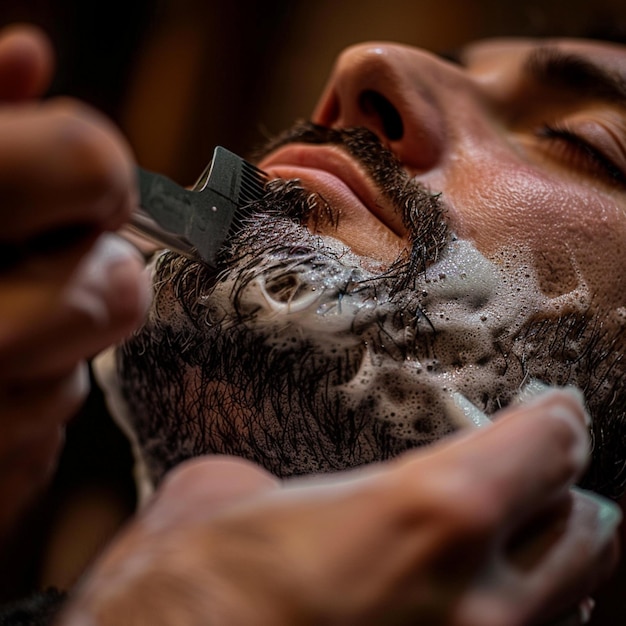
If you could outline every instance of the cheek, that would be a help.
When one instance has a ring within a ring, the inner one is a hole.
[[[448,200],[451,205],[452,220],[459,236],[474,241],[481,252],[492,259],[500,258],[512,249],[525,250],[526,261],[536,271],[542,292],[549,297],[555,297],[577,289],[585,291],[601,305],[620,306],[626,303],[624,273],[622,269],[626,263],[626,211],[619,201],[591,187],[561,178],[551,177],[518,163],[507,166],[475,162],[471,169],[465,169],[453,177],[453,183],[446,186]]]

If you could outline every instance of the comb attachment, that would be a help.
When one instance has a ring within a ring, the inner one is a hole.
[[[138,168],[141,210],[137,211],[130,222],[135,230],[157,242],[191,258],[200,258],[207,264],[215,268],[217,261],[217,255],[227,240],[241,228],[242,220],[247,214],[246,207],[258,200],[264,195],[267,176],[263,171],[219,145],[215,149],[212,161],[199,178],[193,189],[187,190],[161,175]]]

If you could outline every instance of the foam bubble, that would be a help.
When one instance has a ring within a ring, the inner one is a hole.
[[[465,423],[450,405],[450,395],[459,392],[484,409],[485,399],[501,396],[518,385],[519,369],[511,366],[499,347],[499,341],[514,334],[531,315],[548,307],[550,301],[539,291],[533,270],[519,261],[524,255],[514,251],[499,262],[489,261],[469,241],[454,239],[439,260],[417,279],[415,290],[397,295],[381,286],[380,276],[334,239],[324,237],[325,251],[323,263],[315,253],[286,261],[268,256],[258,259],[253,277],[240,292],[241,309],[255,313],[246,322],[252,331],[263,335],[275,350],[292,350],[302,343],[314,347],[318,354],[331,356],[347,351],[360,358],[360,367],[350,380],[340,382],[334,391],[345,407],[366,412],[374,419],[386,422],[396,436],[419,442],[431,441]],[[227,310],[237,277],[219,284],[213,295]]]

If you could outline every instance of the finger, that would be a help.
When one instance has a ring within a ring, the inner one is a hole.
[[[53,426],[66,423],[79,410],[87,396],[89,389],[89,377],[86,362],[81,362],[69,372],[49,380],[40,380],[14,385],[3,385],[0,389],[0,408],[0,458],[8,454],[11,450],[32,438],[38,436],[40,432]]]
[[[19,25],[6,27],[0,34],[0,100],[7,101],[17,101],[40,96],[48,86],[51,78],[53,67],[53,53],[49,41],[42,31],[33,25]]]
[[[55,468],[57,459],[64,440],[64,430],[62,426],[54,425],[40,432],[37,436],[33,437],[14,448],[11,454],[0,459],[0,501],[4,503],[0,513],[0,536],[6,533],[11,525],[36,493],[49,481]]]
[[[459,507],[465,502],[471,518],[484,518],[485,527],[503,527],[507,520],[514,528],[562,495],[585,468],[589,451],[589,436],[587,431],[585,410],[577,394],[562,390],[551,390],[520,407],[503,412],[492,426],[460,436],[453,442],[443,442],[431,448],[432,459],[440,469],[431,473],[443,492],[453,490],[451,497]],[[471,499],[463,495],[471,493]]]
[[[536,564],[532,571],[524,575],[529,597],[528,610],[539,614],[547,611],[554,616],[576,605],[595,590],[608,576],[616,564],[618,556],[617,528],[621,519],[619,508],[613,503],[590,492],[575,489],[572,493],[573,502],[563,528],[558,540]]]
[[[261,494],[269,490],[278,488],[279,483],[278,479],[260,467],[244,459],[224,456],[211,456],[192,460],[184,463],[168,474],[159,490],[150,510],[150,515],[158,518],[163,525],[173,525],[179,522],[189,522],[205,520],[227,506]]]
[[[479,579],[480,583],[473,586],[456,609],[466,622],[461,623],[501,624],[550,623],[562,616],[568,621],[578,618],[579,610],[574,610],[606,577],[616,563],[617,556],[616,527],[620,518],[619,509],[610,503],[582,493],[575,493],[571,508],[552,525],[544,529],[543,533],[550,536],[547,540],[539,533],[536,539],[540,547],[532,546],[533,539],[526,540],[526,549],[536,553],[527,559],[515,558],[514,563],[505,554],[494,554]]]
[[[6,107],[0,111],[0,190],[2,227],[1,242],[19,242],[48,231],[75,225],[88,225],[102,229],[114,229],[127,219],[136,203],[135,172],[130,152],[123,138],[109,122],[88,107],[69,100],[56,100],[42,104],[17,107]]]
[[[0,284],[0,298],[6,298],[7,304],[0,329],[0,372],[4,380],[11,382],[48,378],[71,369],[78,362],[93,355],[105,347],[120,340],[134,329],[142,320],[150,298],[148,282],[141,259],[128,243],[113,235],[107,235],[100,238],[93,250],[87,255],[70,279],[54,283],[44,269],[31,276],[20,275]]]

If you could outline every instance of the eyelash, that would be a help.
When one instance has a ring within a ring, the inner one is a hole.
[[[549,124],[545,123],[539,130],[539,137],[558,142],[566,148],[569,153],[564,155],[574,162],[581,157],[585,160],[584,167],[591,167],[594,172],[598,172],[614,182],[626,187],[626,175],[608,157],[582,137],[565,126],[556,124]]]

